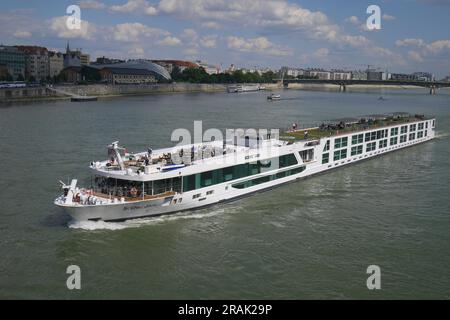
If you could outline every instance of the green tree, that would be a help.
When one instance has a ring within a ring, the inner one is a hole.
[[[171,75],[172,80],[177,81],[182,80],[182,78],[183,76],[181,71],[179,67],[175,65],[172,70]]]

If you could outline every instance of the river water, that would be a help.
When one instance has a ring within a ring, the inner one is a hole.
[[[224,93],[172,94],[120,97],[85,103],[60,101],[0,106],[0,298],[97,298],[196,299],[261,298],[266,299],[339,298],[450,298],[450,92],[443,90],[433,97],[424,90],[401,90],[342,93],[334,92],[280,90],[283,101],[267,102],[265,93],[228,94]],[[173,216],[117,223],[92,222],[75,223],[51,202],[60,192],[57,181],[77,177],[81,180],[89,178],[88,163],[106,158],[106,145],[118,139],[132,152],[171,145],[170,136],[175,128],[193,129],[193,120],[203,120],[203,128],[282,128],[293,122],[307,124],[329,119],[395,111],[436,115],[438,139],[327,173],[230,203]],[[70,264],[81,267],[81,290],[68,290],[66,269]],[[367,290],[368,265],[378,265],[381,269],[381,290]]]

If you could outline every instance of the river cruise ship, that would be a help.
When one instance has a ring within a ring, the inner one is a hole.
[[[435,137],[435,118],[398,112],[387,115],[374,115],[353,119],[342,119],[306,129],[288,130],[273,138],[270,133],[240,136],[236,135],[230,140],[207,142],[136,153],[129,153],[116,142],[108,146],[108,159],[91,163],[92,176],[90,185],[84,187],[78,186],[76,178],[67,185],[62,182],[63,194],[54,200],[55,205],[63,208],[76,220],[90,220],[117,221],[168,214],[187,210],[191,210],[235,199],[268,189],[318,173],[350,164],[425,142]]]

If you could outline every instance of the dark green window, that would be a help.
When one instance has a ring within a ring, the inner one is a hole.
[[[401,126],[401,130],[400,133],[403,134],[407,133],[407,126],[405,125],[406,126]]]
[[[330,148],[330,140],[327,140],[324,147],[323,151],[325,152],[329,150]]]
[[[396,145],[398,141],[398,137],[391,137],[390,139],[390,143],[391,147],[392,145]]]
[[[395,136],[398,135],[398,127],[394,128],[391,128],[391,136]]]
[[[419,131],[417,134],[417,138],[422,138],[423,136],[423,131]]]
[[[424,123],[419,123],[418,126],[418,130],[423,130],[424,128]]]
[[[183,177],[183,190],[184,192],[193,190],[241,178],[258,174],[260,173],[278,168],[283,168],[298,164],[297,160],[294,154],[287,154],[289,155],[284,155],[277,158],[272,158],[250,163],[246,163],[224,168],[204,172]],[[278,166],[275,164],[278,160]]]
[[[322,164],[325,164],[329,162],[329,153],[326,153],[322,154]]]
[[[347,156],[347,149],[343,149],[341,150],[335,151],[334,154],[334,161],[341,160],[341,159],[345,159]]]
[[[352,138],[352,145],[359,144],[359,143],[363,143],[363,136],[364,138],[363,134],[359,134],[357,135],[353,135]]]
[[[348,143],[348,138],[346,137],[342,137],[344,138],[336,138],[334,144],[334,149],[338,149],[341,148],[346,147]]]
[[[416,139],[415,138],[415,133],[410,133],[409,136],[409,141]]]
[[[351,149],[351,156],[358,155],[363,153],[363,146],[361,145],[353,147]]]
[[[372,143],[368,143],[366,146],[366,152],[373,151],[376,149],[376,142],[370,142]]]
[[[387,147],[387,139],[382,139],[384,140],[380,140],[379,143],[379,148],[383,148]]]
[[[275,174],[261,177],[246,181],[235,184],[232,185],[232,187],[240,189],[242,189],[254,186],[263,183],[279,179],[300,173],[305,170],[305,166],[300,167],[289,170],[286,170]]]
[[[411,124],[410,126],[410,130],[409,128],[410,132],[412,131],[415,131],[416,129],[416,124]]]
[[[402,135],[401,137],[400,135],[400,143],[402,143],[406,142],[407,136],[406,135]]]

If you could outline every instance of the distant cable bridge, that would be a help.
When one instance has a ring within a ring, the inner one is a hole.
[[[290,83],[317,84],[332,84],[340,86],[340,91],[345,92],[348,85],[386,85],[409,86],[417,86],[424,87],[429,89],[430,94],[436,94],[436,89],[446,87],[450,87],[450,82],[434,81],[426,82],[428,81],[404,80],[350,80],[332,80],[310,79],[272,79],[276,82],[283,85],[287,89]]]

